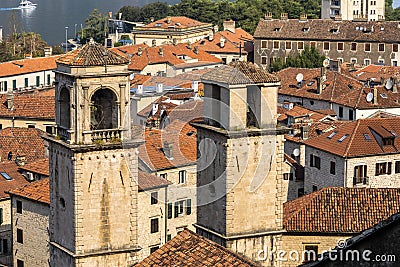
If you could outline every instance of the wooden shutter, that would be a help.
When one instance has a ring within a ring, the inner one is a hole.
[[[186,214],[189,215],[191,214],[191,199],[187,199],[186,202]]]
[[[178,202],[175,202],[174,205],[174,212],[175,210],[174,214],[174,218],[178,217],[179,211],[179,207],[177,206],[179,206]]]
[[[170,219],[172,218],[173,208],[172,203],[168,203],[167,212],[167,218]]]

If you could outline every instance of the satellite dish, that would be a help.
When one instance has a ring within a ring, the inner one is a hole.
[[[323,62],[323,67],[327,68],[329,66],[330,60],[329,59],[325,59]]]
[[[134,74],[132,74],[134,73],[130,74],[130,80],[133,80],[134,78]]]
[[[372,92],[369,92],[366,97],[366,100],[368,103],[372,101],[373,100],[373,96],[374,97]]]
[[[296,158],[297,157],[300,155],[300,150],[297,148],[293,150],[293,154]]]
[[[388,79],[388,81],[386,83],[385,88],[389,90],[393,87],[393,83],[392,79]]]
[[[298,73],[296,77],[296,81],[298,82],[302,82],[304,77],[302,73]]]

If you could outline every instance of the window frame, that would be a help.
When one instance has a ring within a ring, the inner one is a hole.
[[[19,228],[17,228],[17,239],[16,237],[17,243],[23,244],[23,230]]]
[[[371,43],[364,43],[364,52],[371,52]]]
[[[16,200],[16,213],[21,214],[22,214],[23,209],[22,202],[21,200]]]
[[[150,197],[151,199],[150,204],[153,205],[158,204],[158,192],[151,192]]]
[[[302,41],[298,41],[297,44],[297,49],[300,50],[304,50],[304,42]],[[301,44],[301,48],[300,45],[299,44]]]
[[[335,175],[336,175],[336,162],[334,161],[330,161],[330,174]]]
[[[343,51],[344,49],[344,43],[342,42],[338,42],[337,45],[337,50],[339,51]]]
[[[329,51],[330,49],[330,42],[323,42],[323,50],[325,51]]]
[[[385,52],[385,44],[383,43],[379,43],[378,46],[378,51],[381,52]]]
[[[159,219],[158,217],[156,218],[151,218],[150,221],[150,233],[158,233],[159,231]]]
[[[351,45],[351,51],[357,51],[357,43],[356,42],[352,42]]]
[[[187,171],[185,170],[180,170],[178,173],[178,184],[185,184],[186,182],[187,175]]]

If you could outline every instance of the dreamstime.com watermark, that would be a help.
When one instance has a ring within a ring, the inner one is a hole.
[[[270,249],[266,246],[262,249],[258,251],[257,260],[263,262],[267,261],[294,262],[300,262],[317,261],[328,260],[332,261],[355,262],[396,262],[396,255],[392,254],[374,254],[373,251],[367,249],[363,250],[352,249],[342,250],[347,246],[345,241],[339,241],[338,245],[335,249],[329,250],[325,250],[318,253],[314,250],[305,250],[301,251],[295,250],[290,250],[290,251]]]

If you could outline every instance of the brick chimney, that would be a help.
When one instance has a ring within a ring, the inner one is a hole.
[[[307,21],[307,14],[301,14],[300,17],[300,21]]]
[[[10,110],[12,110],[14,106],[14,95],[12,90],[9,90],[7,93],[6,97],[7,103],[7,108]]]
[[[52,56],[52,47],[50,46],[48,46],[44,48],[44,53],[45,57],[49,57]]]
[[[375,87],[373,90],[373,103],[374,105],[378,105],[378,89]]]
[[[398,80],[399,79],[395,78],[393,80],[393,88],[392,89],[393,93],[398,93]]]
[[[23,155],[17,155],[15,161],[15,163],[19,166],[24,166],[26,162],[26,156],[22,154]]]
[[[163,150],[164,154],[167,158],[172,159],[173,157],[173,144],[171,143],[166,142],[168,141],[164,141],[163,146]]]
[[[235,33],[235,21],[231,20],[227,20],[229,21],[224,21],[223,23],[224,31],[231,31],[229,32]]]
[[[281,13],[280,18],[282,20],[288,20],[288,13]]]
[[[167,24],[170,24],[171,22],[171,17],[169,16],[167,16]]]
[[[267,12],[265,15],[265,20],[272,20],[272,13],[271,12]]]
[[[220,46],[222,49],[225,45],[225,40],[226,42],[225,38],[221,37],[220,42]]]
[[[301,136],[302,140],[307,140],[309,137],[309,131],[310,127],[307,125],[303,126],[300,127],[301,132]]]

